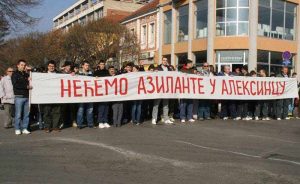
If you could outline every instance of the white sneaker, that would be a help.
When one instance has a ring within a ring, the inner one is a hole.
[[[282,120],[280,119],[282,118],[277,118],[278,121]]]
[[[256,116],[255,119],[257,122],[259,119],[259,117]]]
[[[102,122],[101,124],[100,122],[99,127],[101,129],[105,128],[105,126]]]
[[[191,119],[188,121],[192,123],[196,121],[194,119]]]
[[[165,124],[173,124],[173,122],[169,120],[167,120],[166,119]]]
[[[262,121],[267,121],[267,118],[262,118]]]
[[[286,117],[285,120],[290,120],[290,117]]]
[[[104,127],[106,128],[110,128],[111,127],[108,123],[104,123]]]
[[[270,121],[270,118],[268,117],[264,118],[268,121]]]
[[[224,117],[223,120],[228,120],[228,117]]]
[[[185,120],[183,119],[182,118],[181,123],[185,123]]]
[[[175,122],[175,119],[171,117],[172,118],[169,118],[170,121]]]
[[[241,120],[241,117],[237,117],[233,119],[236,121]]]
[[[28,129],[23,129],[25,130],[22,130],[22,134],[29,135],[27,134],[31,134],[32,133],[27,130]]]
[[[156,119],[152,119],[152,124],[155,125],[157,124]]]
[[[15,130],[15,134],[17,135],[21,135],[21,131],[19,130]]]
[[[77,125],[74,121],[72,124],[72,127],[77,127]]]

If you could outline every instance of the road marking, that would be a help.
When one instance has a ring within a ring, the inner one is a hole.
[[[186,144],[196,147],[205,149],[214,151],[223,152],[230,153],[243,156],[255,158],[262,158],[261,156],[251,155],[239,152],[229,151],[217,148],[208,147],[194,144],[189,142],[181,141],[178,140],[174,142]]]
[[[203,164],[199,163],[195,163],[177,160],[153,155],[149,155],[136,152],[118,147],[108,145],[103,143],[86,141],[77,139],[68,138],[56,137],[57,138],[52,138],[52,140],[62,141],[67,142],[81,144],[86,145],[95,146],[113,151],[118,153],[128,158],[133,159],[138,159],[145,162],[150,163],[159,164],[164,163],[169,164],[173,166],[178,167],[189,169],[193,169]]]
[[[255,135],[246,135],[249,137],[254,137],[267,139],[276,140],[278,141],[287,143],[300,144],[300,142],[296,142],[282,139],[275,138],[263,136]]]
[[[249,157],[253,158],[264,159],[268,160],[284,162],[294,164],[299,166],[300,164],[300,162],[289,160],[277,158],[271,158],[273,157],[268,158],[264,158],[263,156],[254,155],[246,154],[241,152],[229,151],[222,149],[210,147],[204,146],[199,145],[184,141],[176,140],[175,142],[189,145],[200,148],[214,151],[221,152],[229,153],[237,155]]]

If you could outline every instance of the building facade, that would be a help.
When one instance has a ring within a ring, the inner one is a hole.
[[[71,27],[76,24],[81,24],[83,25],[90,21],[97,20],[104,17],[112,18],[113,20],[118,21],[122,20],[122,19],[143,6],[148,1],[143,0],[139,1],[131,0],[78,0],[78,1],[58,15],[53,19],[54,26],[53,24],[54,29],[62,29],[67,30]]]
[[[151,2],[134,12],[123,20],[122,19],[121,24],[125,25],[131,32],[131,33],[135,34],[137,38],[140,45],[140,54],[138,57],[139,62],[145,64],[145,65],[154,64],[157,59],[158,44],[159,36],[157,33],[161,32],[158,25],[159,19],[158,8],[159,0],[153,0]],[[123,60],[127,60],[124,57]]]
[[[300,0],[172,0],[160,0],[158,8],[158,27],[160,27],[158,34],[158,42],[157,59],[163,56],[168,57],[172,65],[180,65],[183,58],[188,58],[194,61],[196,66],[201,66],[205,61],[214,66],[218,72],[223,65],[230,65],[232,69],[246,65],[252,70],[266,69],[267,73],[274,72],[278,72],[282,65],[282,53],[286,51],[292,52],[291,65],[292,70],[300,72],[300,57],[298,54],[300,51],[300,29],[299,6]]]

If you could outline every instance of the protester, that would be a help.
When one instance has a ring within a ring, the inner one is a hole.
[[[141,114],[142,100],[134,100],[133,102],[132,100],[131,113],[131,120],[134,125],[140,125],[141,121]],[[139,72],[139,66],[135,65],[133,67],[133,72]]]
[[[75,117],[75,116],[73,108],[76,108],[76,104],[61,104],[61,123],[60,128],[67,127],[71,127],[74,122],[76,118]],[[66,61],[62,67],[61,69],[61,73],[64,74],[71,74],[72,72],[71,70],[72,66],[72,62],[68,61]],[[48,71],[49,73],[49,68]]]
[[[83,128],[84,116],[84,112],[87,120],[87,124],[89,128],[94,128],[94,124],[93,109],[93,103],[80,103],[78,108],[77,115],[77,127],[78,129],[82,129]],[[79,71],[79,75],[88,76],[93,76],[93,74],[90,70],[90,64],[86,61],[85,60],[82,64],[82,71]]]
[[[106,128],[110,128],[110,124],[109,126],[108,121],[109,106],[108,102],[101,102],[97,104],[98,114],[97,121],[99,124],[99,128],[101,129]],[[99,77],[105,77],[109,76],[109,72],[108,71],[105,67],[106,64],[104,60],[101,60],[98,64],[97,69],[94,73],[94,76],[98,78]]]
[[[44,123],[44,129],[46,133],[50,133],[52,131],[60,132],[60,127],[61,109],[61,105],[59,104],[45,104],[47,105],[43,105]],[[48,67],[47,73],[50,75],[57,73],[56,68],[56,62],[51,60],[48,63],[47,69]]]
[[[14,102],[15,98],[13,89],[12,80],[11,78],[14,71],[12,67],[8,67],[6,71],[6,76],[1,79],[0,86],[0,95],[2,107],[4,108],[3,113],[2,120],[4,124],[4,128],[9,129],[7,128],[12,128],[14,124]]]
[[[181,123],[185,123],[186,119],[190,122],[195,122],[195,120],[193,118],[193,100],[189,99],[181,99],[180,102],[180,115]],[[194,74],[193,63],[191,60],[187,60],[185,65],[182,67],[181,72],[189,74]]]
[[[113,121],[113,126],[116,127],[120,127],[122,122],[123,112],[123,102],[121,101],[116,101],[112,102]],[[114,76],[116,76],[116,69],[112,66],[110,66],[108,70],[109,71],[109,75],[113,77]]]
[[[16,135],[25,134],[31,134],[28,130],[29,122],[29,90],[33,88],[29,84],[30,77],[29,79],[29,74],[25,72],[26,66],[26,61],[24,60],[19,60],[17,64],[17,68],[16,72],[14,72],[12,76],[12,80],[13,88],[15,96],[15,133]]]
[[[269,101],[267,100],[258,100],[260,101],[256,101],[255,110],[254,117],[255,115],[255,120],[259,120],[260,118],[261,116],[262,118],[262,120],[267,121],[265,120],[270,120],[270,118],[268,116]],[[267,77],[266,71],[263,69],[262,68],[259,72],[259,77]]]
[[[165,124],[173,124],[173,123],[169,118],[169,100],[167,99],[155,99],[153,103],[152,116],[152,124],[155,125],[157,124],[158,112],[160,103],[162,102],[163,116],[162,118]],[[171,67],[170,67],[168,63],[168,59],[164,57],[163,59],[162,57],[162,62],[157,68],[158,71],[163,72],[173,71]]]
[[[211,118],[211,100],[199,100],[198,110],[198,114],[197,116],[200,121],[206,120],[210,120]],[[208,77],[212,77],[213,75],[209,68],[209,64],[205,62],[205,64],[204,62],[202,68],[199,72],[198,75]]]
[[[278,99],[280,100],[276,100],[276,116],[277,120],[286,119],[284,120],[289,120],[290,118],[288,116],[288,110],[289,104],[291,100],[292,99]],[[289,78],[288,74],[289,72],[289,70],[287,66],[283,66],[281,70],[281,73],[278,74],[277,77],[284,78]]]
[[[224,120],[228,120],[230,114],[230,117],[235,120],[239,120],[242,118],[238,117],[237,116],[236,105],[236,101],[232,100],[222,100],[221,103],[221,112],[220,117]],[[230,77],[235,75],[230,71],[230,66],[226,65],[223,67],[223,71],[222,71],[217,75],[219,76],[221,76]],[[229,110],[229,113],[228,112]]]

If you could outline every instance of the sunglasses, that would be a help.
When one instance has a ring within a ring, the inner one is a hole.
[[[204,65],[203,67],[209,67],[205,65]]]

